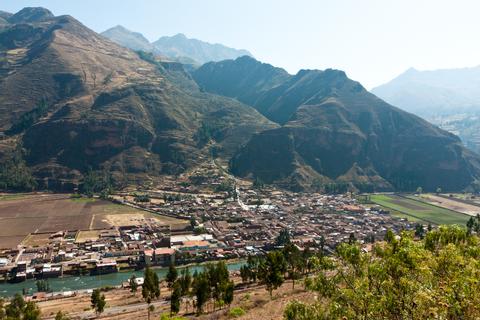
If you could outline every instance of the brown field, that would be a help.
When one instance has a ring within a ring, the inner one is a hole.
[[[142,210],[97,199],[71,199],[67,194],[25,194],[0,197],[0,248],[9,248],[14,247],[22,242],[26,236],[32,233],[43,233],[56,232],[62,230],[85,230],[107,228],[114,226],[124,225],[130,221],[147,221],[152,218],[162,223],[174,225],[181,224],[187,225],[188,221],[156,215]],[[126,219],[118,219],[117,216],[126,214]],[[34,237],[32,240],[26,239],[28,241],[38,241]]]
[[[464,213],[470,215],[475,216],[480,213],[480,206],[478,206],[471,204],[455,200],[454,198],[448,198],[431,194],[422,194],[422,199],[432,204],[449,209],[455,211]]]
[[[77,243],[83,243],[89,241],[94,241],[98,239],[101,233],[101,231],[99,230],[84,230],[78,232],[75,241]]]

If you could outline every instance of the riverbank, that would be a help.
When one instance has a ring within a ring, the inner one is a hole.
[[[51,290],[55,293],[60,294],[73,294],[76,292],[80,292],[91,289],[107,287],[119,287],[133,275],[137,277],[143,277],[143,269],[136,271],[125,271],[101,275],[93,276],[88,275],[84,276],[68,276],[48,279]],[[29,294],[37,293],[36,280],[32,279],[19,283],[4,283],[0,284],[0,297],[11,297],[17,293],[25,292]],[[226,261],[229,271],[238,271],[245,262],[242,260],[234,260]],[[196,271],[202,271],[205,263],[178,266],[179,271],[183,268],[189,267],[192,274]],[[164,279],[169,269],[161,266],[161,268],[153,268],[161,280]]]

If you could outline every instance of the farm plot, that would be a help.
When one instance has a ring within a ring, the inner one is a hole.
[[[63,230],[86,230],[102,228],[109,228],[116,225],[107,217],[113,215],[131,214],[152,217],[162,222],[164,217],[159,216],[134,208],[96,199],[70,199],[69,195],[63,194],[32,194],[19,197],[5,197],[0,200],[0,248],[11,248],[21,243],[27,235],[41,233],[52,233]],[[165,218],[165,224],[188,223],[183,220],[179,220],[172,218]],[[35,243],[42,240],[35,237],[26,239],[26,243]]]
[[[396,195],[377,194],[370,197],[373,202],[386,208],[394,210],[414,219],[422,220],[425,222],[436,224],[452,224],[465,225],[469,217],[468,215],[448,209],[435,206],[424,202],[409,198],[407,198]]]
[[[475,205],[468,203],[456,200],[455,198],[452,198],[430,194],[424,194],[421,196],[421,200],[437,206],[439,206],[451,210],[459,212],[473,216],[480,214],[480,206]]]

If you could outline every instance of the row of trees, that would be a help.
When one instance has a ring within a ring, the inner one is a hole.
[[[247,259],[247,263],[240,268],[240,274],[243,283],[255,283],[264,284],[269,293],[272,298],[273,291],[279,287],[287,280],[292,280],[292,289],[294,289],[296,281],[310,272],[312,268],[312,263],[317,256],[322,256],[322,253],[315,254],[307,248],[301,252],[293,243],[289,242],[280,250],[272,251],[261,257],[255,257],[251,256]]]
[[[168,286],[172,290],[171,299],[171,314],[179,313],[181,300],[185,298],[187,310],[192,298],[194,298],[194,305],[198,314],[203,313],[205,308],[210,301],[213,311],[224,306],[232,304],[234,293],[234,283],[229,277],[229,273],[225,262],[221,261],[215,264],[211,263],[207,264],[202,272],[195,272],[192,277],[188,268],[183,269],[179,277],[175,267],[171,266],[167,275],[166,279]]]
[[[466,229],[456,226],[441,226],[440,228],[426,232],[422,240],[416,240],[414,232],[404,231],[398,237],[388,231],[384,242],[376,243],[371,252],[364,252],[358,243],[346,243],[338,246],[334,256],[326,256],[316,257],[313,269],[314,275],[305,279],[306,288],[316,293],[319,298],[317,303],[310,304],[294,301],[287,306],[284,315],[287,320],[354,319],[480,319],[480,283],[478,279],[480,275],[480,240],[478,236],[470,234]]]

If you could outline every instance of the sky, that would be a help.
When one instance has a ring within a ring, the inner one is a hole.
[[[350,78],[359,81],[368,89],[387,82],[411,67],[421,70],[429,70],[445,68],[471,67],[480,65],[480,42],[478,38],[480,27],[480,1],[473,0],[271,0],[54,0],[0,0],[0,9],[13,13],[27,6],[41,6],[50,9],[55,15],[70,14],[95,31],[100,32],[120,24],[131,30],[141,32],[152,42],[162,36],[183,33],[192,38],[248,50],[259,60],[285,69],[292,74],[301,69],[321,69],[332,68],[344,70]]]

